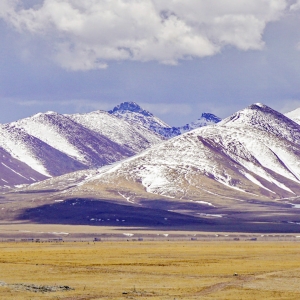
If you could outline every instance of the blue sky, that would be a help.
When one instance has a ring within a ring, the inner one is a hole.
[[[123,101],[135,101],[171,125],[181,125],[199,118],[202,112],[209,112],[224,117],[255,102],[262,102],[282,112],[287,112],[300,106],[300,1],[270,0],[104,0],[1,0],[0,8],[0,123],[13,121],[41,111],[53,110],[62,113],[86,112],[98,109],[108,110]]]

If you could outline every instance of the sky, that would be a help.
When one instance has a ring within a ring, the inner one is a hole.
[[[198,119],[203,112],[209,112],[223,118],[253,103],[260,102],[284,113],[300,107],[300,0],[1,0],[0,7],[0,123],[11,122],[40,112],[55,111],[62,113],[83,113],[99,109],[108,110],[125,101],[134,101],[172,126],[179,126]]]

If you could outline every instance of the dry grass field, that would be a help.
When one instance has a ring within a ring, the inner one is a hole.
[[[66,300],[101,299],[171,299],[228,299],[232,300],[245,299],[282,299],[293,300],[300,299],[300,243],[294,242],[253,242],[237,241],[233,242],[167,241],[128,241],[112,242],[35,243],[0,243],[0,299],[33,299],[62,299]],[[64,290],[59,286],[69,286],[72,290]],[[58,291],[51,291],[42,286],[47,286]]]

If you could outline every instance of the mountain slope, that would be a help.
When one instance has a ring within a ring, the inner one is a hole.
[[[6,151],[2,148],[0,148],[0,186],[8,187],[11,185],[17,185],[21,183],[27,183],[27,184],[38,181],[44,180],[48,177],[34,170],[24,163],[18,160],[13,157]]]
[[[23,129],[15,127],[12,124],[0,125],[0,147],[15,159],[22,162],[27,165],[30,170],[32,169],[46,177],[55,176],[85,168],[82,164],[37,138],[27,133]],[[28,183],[26,179],[24,182],[20,181],[19,183]],[[20,172],[17,168],[15,171]]]
[[[77,123],[99,134],[108,138],[115,143],[127,149],[133,154],[140,152],[162,141],[163,139],[162,137],[147,129],[142,126],[133,123],[132,125],[125,121],[113,115],[103,111],[96,111],[90,113],[82,114],[66,115],[71,119]]]
[[[87,128],[86,128],[67,117],[54,112],[43,113],[38,114],[28,118],[12,123],[11,126],[22,129],[32,136],[37,138],[54,148],[88,167],[105,165],[132,155],[133,153],[122,147],[106,137]]]

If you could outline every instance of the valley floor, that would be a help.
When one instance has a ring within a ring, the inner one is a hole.
[[[51,224],[39,224],[19,222],[8,222],[2,221],[0,224],[0,242],[20,242],[24,241],[43,242],[47,242],[57,240],[68,242],[77,242],[84,241],[91,242],[96,239],[100,241],[133,241],[137,240],[150,241],[237,241],[279,241],[300,242],[300,233],[253,233],[249,232],[245,233],[242,232],[202,231],[195,228],[182,226],[177,228],[175,227],[126,227],[77,225]]]
[[[300,299],[300,243],[295,242],[227,241],[136,241],[128,241],[31,243],[14,242],[6,243],[0,243],[0,293],[1,299],[62,299],[66,300],[101,299],[150,299],[154,300],[195,299],[228,299],[232,300],[243,299]]]

